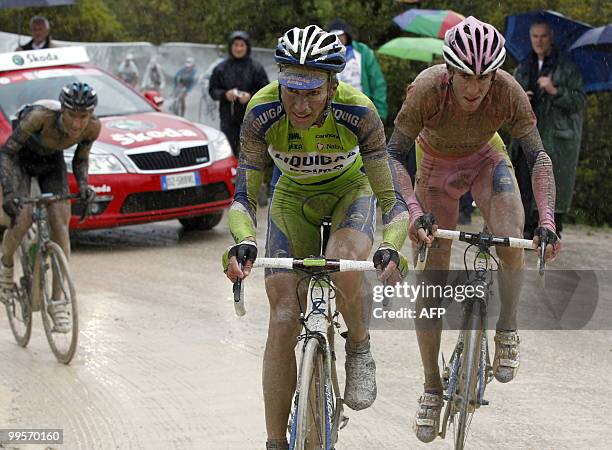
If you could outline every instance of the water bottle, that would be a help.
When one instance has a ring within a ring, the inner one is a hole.
[[[33,269],[37,252],[39,247],[38,243],[36,239],[36,235],[31,228],[26,234],[24,238],[27,260],[31,270]]]
[[[478,249],[476,256],[474,267],[475,267],[476,272],[486,271],[490,269],[489,259],[489,255],[486,253],[479,250]]]

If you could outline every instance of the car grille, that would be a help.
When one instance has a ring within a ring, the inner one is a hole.
[[[176,169],[200,165],[210,161],[208,146],[206,145],[192,147],[182,148],[178,155],[174,156],[165,151],[159,151],[144,153],[131,154],[127,155],[139,169],[148,171],[159,170]]]
[[[230,194],[225,183],[220,182],[195,187],[185,188],[166,191],[159,191],[136,193],[128,195],[121,208],[121,213],[127,214],[132,213],[138,213],[197,205],[217,201],[225,200],[230,198]]]

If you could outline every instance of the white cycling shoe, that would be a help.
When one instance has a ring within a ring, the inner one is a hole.
[[[0,303],[7,304],[14,287],[13,267],[6,267],[0,260]]]
[[[516,377],[520,364],[520,353],[519,348],[520,340],[516,330],[512,330],[502,331],[498,330],[495,335],[494,339],[495,343],[495,353],[493,365],[493,370],[495,378],[500,382],[505,383],[509,382]]]
[[[60,300],[51,300],[51,304],[49,306],[47,310],[52,319],[53,323],[53,331],[60,333],[69,333],[71,330],[71,319],[69,305],[67,302]]]

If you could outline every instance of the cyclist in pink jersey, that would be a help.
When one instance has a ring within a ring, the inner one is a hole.
[[[409,206],[411,221],[410,236],[413,241],[431,244],[433,240],[425,231],[425,212],[432,214],[440,228],[455,229],[458,218],[458,202],[462,194],[471,191],[491,233],[521,238],[524,219],[520,195],[511,164],[503,142],[496,132],[504,125],[523,148],[532,174],[533,189],[539,212],[539,225],[547,237],[546,259],[552,258],[561,250],[554,223],[555,187],[551,161],[544,149],[536,125],[536,120],[527,96],[511,75],[500,69],[505,59],[504,38],[493,26],[468,17],[446,33],[443,51],[446,64],[437,65],[423,71],[407,89],[405,101],[395,121],[395,129],[387,148],[394,159],[401,160],[398,152],[407,151],[416,139],[417,171],[414,192],[407,173],[402,173],[402,189]],[[519,338],[517,332],[517,309],[522,281],[523,253],[522,249],[498,248],[497,253],[501,261],[499,277],[501,300],[500,316],[496,325],[494,371],[497,380],[507,382],[515,378],[519,365]],[[437,436],[443,399],[438,360],[442,323],[439,319],[434,326],[417,322],[417,334],[425,375],[424,392],[420,399],[414,426],[417,437],[424,442],[430,442]],[[451,241],[441,239],[436,248],[431,247],[426,269],[449,269]],[[428,271],[426,278],[431,282],[441,282],[440,276]],[[534,240],[534,246],[539,247],[539,237]],[[417,306],[426,304],[421,298]]]

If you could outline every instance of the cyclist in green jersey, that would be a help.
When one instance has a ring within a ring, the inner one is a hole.
[[[323,216],[332,216],[332,232],[326,252],[328,258],[367,259],[373,243],[377,198],[381,207],[384,227],[383,242],[373,257],[381,280],[399,281],[406,264],[399,254],[408,231],[408,211],[396,181],[397,168],[387,156],[383,126],[375,107],[367,97],[352,87],[336,80],[336,75],[345,67],[345,49],[336,36],[311,25],[303,29],[293,28],[280,38],[275,57],[280,69],[278,82],[272,82],[257,93],[249,102],[241,134],[241,148],[235,198],[229,214],[230,230],[236,243],[225,255],[226,275],[232,282],[247,277],[257,254],[256,239],[256,200],[267,158],[271,157],[281,174],[276,185],[269,211],[266,256],[300,258],[318,254],[320,245],[319,224]],[[290,405],[296,382],[296,364],[294,350],[299,329],[299,308],[296,290],[298,275],[291,271],[269,270],[266,274],[266,288],[270,304],[269,330],[264,357],[263,382],[268,449],[288,448],[286,434]],[[360,293],[362,279],[359,274],[347,273],[333,276],[338,292],[337,305],[347,325],[345,404],[356,410],[369,407],[376,398],[375,364],[371,354],[368,327],[363,323]],[[242,269],[237,260],[246,261]]]

